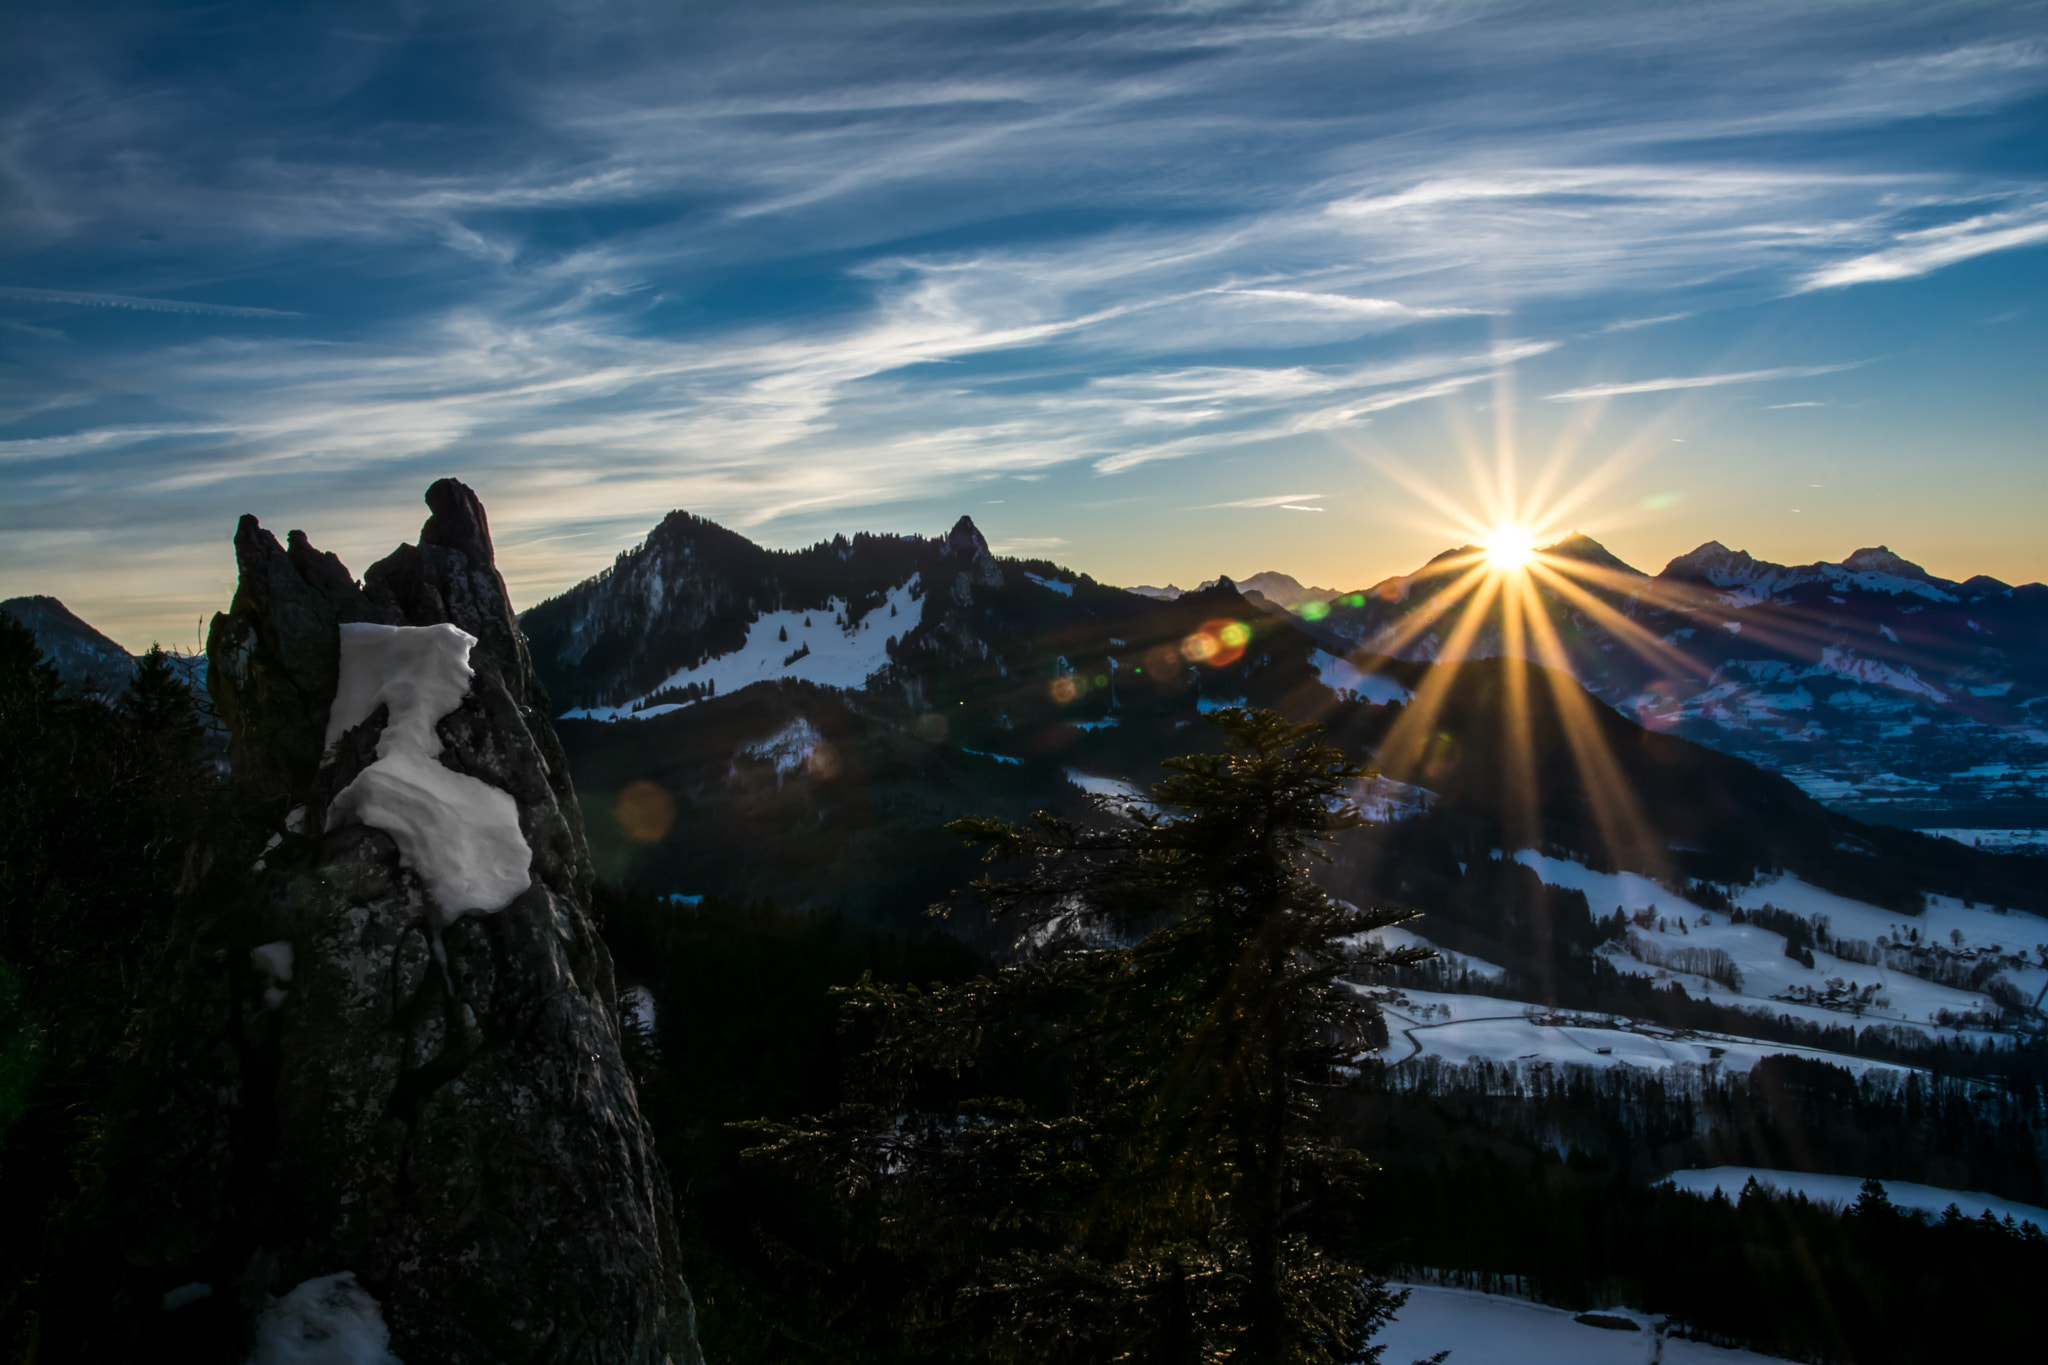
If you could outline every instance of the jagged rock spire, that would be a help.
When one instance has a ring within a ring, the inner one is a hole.
[[[208,640],[213,690],[231,733],[236,776],[282,821],[249,903],[200,906],[165,1001],[152,1018],[117,1147],[117,1184],[141,1228],[130,1257],[169,1286],[199,1280],[253,1308],[305,1281],[346,1272],[380,1304],[397,1355],[413,1362],[603,1362],[692,1365],[699,1359],[666,1183],[621,1054],[612,963],[589,915],[590,868],[568,775],[495,564],[483,506],[463,484],[443,479],[427,493],[432,514],[420,537],[354,578],[294,530],[283,547],[250,516],[235,536],[241,586]],[[335,799],[376,757],[388,710],[379,707],[322,753],[340,671],[339,625],[352,622],[418,627],[450,624],[474,637],[467,694],[436,725],[442,765],[510,796],[531,862],[528,888],[489,913],[448,914],[390,835]]]

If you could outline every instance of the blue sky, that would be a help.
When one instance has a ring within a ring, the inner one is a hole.
[[[9,5],[0,47],[0,594],[51,592],[128,644],[182,643],[231,590],[234,517],[303,528],[358,569],[416,530],[426,483],[453,472],[483,492],[521,606],[594,572],[679,506],[784,546],[856,529],[936,532],[968,512],[996,545],[1130,584],[1280,569],[1340,589],[1406,570],[1462,537],[1450,509],[1481,509],[1512,466],[1516,492],[1648,570],[1708,539],[1799,563],[1882,543],[1944,575],[2048,579],[2048,9],[2039,4],[946,4]]]

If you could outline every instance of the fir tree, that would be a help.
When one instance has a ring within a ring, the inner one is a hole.
[[[1309,876],[1325,842],[1361,820],[1344,795],[1362,772],[1316,734],[1269,712],[1218,712],[1228,752],[1175,759],[1152,795],[1163,815],[1133,810],[1081,826],[1041,814],[1034,830],[975,819],[951,825],[1007,870],[976,888],[1027,949],[996,975],[929,992],[864,984],[845,993],[848,1018],[872,1034],[851,1101],[824,1121],[769,1128],[761,1153],[832,1189],[856,1231],[899,1258],[910,1281],[904,1322],[912,1341],[973,1340],[992,1359],[1293,1362],[1354,1360],[1399,1298],[1321,1246],[1315,1213],[1371,1167],[1318,1121],[1318,1099],[1370,1032],[1375,1007],[1347,980],[1361,933],[1408,916],[1359,910],[1331,900]]]

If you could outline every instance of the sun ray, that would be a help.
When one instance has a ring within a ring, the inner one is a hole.
[[[1668,862],[1665,851],[1650,832],[1631,798],[1627,782],[1601,733],[1587,692],[1577,683],[1566,652],[1546,617],[1539,614],[1532,622],[1538,650],[1546,665],[1546,681],[1597,827],[1610,857],[1619,865],[1636,867],[1661,876]]]
[[[1619,642],[1652,664],[1679,669],[1689,676],[1699,674],[1701,664],[1682,650],[1652,633],[1574,582],[1563,562],[1554,558],[1540,558],[1531,565],[1531,574],[1552,591],[1588,613]]]
[[[1397,781],[1404,780],[1419,770],[1438,717],[1464,660],[1464,651],[1483,622],[1488,605],[1499,590],[1499,578],[1485,575],[1442,650],[1382,744],[1378,762],[1383,774]]]
[[[1395,656],[1411,641],[1432,627],[1485,580],[1486,574],[1477,555],[1457,562],[1472,564],[1461,576],[1439,591],[1431,603],[1404,618],[1387,631],[1365,642],[1361,647],[1369,652]]]
[[[1509,837],[1518,845],[1539,842],[1540,822],[1534,746],[1529,705],[1527,647],[1524,617],[1532,604],[1527,577],[1509,578],[1503,593],[1503,631],[1501,659],[1506,695],[1506,721],[1508,743],[1506,781],[1506,811]]]
[[[1359,457],[1376,469],[1399,484],[1407,491],[1437,510],[1446,518],[1443,529],[1471,541],[1484,534],[1487,525],[1442,490],[1402,463],[1367,452],[1358,452]]]

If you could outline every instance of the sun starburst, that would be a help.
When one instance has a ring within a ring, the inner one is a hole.
[[[1712,595],[1637,575],[1593,552],[1582,536],[1564,534],[1647,447],[1648,437],[1625,443],[1595,468],[1573,474],[1582,428],[1568,431],[1533,480],[1521,479],[1509,421],[1501,420],[1486,451],[1466,431],[1462,447],[1474,494],[1463,499],[1401,464],[1362,455],[1440,515],[1445,532],[1462,538],[1464,549],[1441,557],[1401,587],[1402,609],[1362,645],[1361,655],[1428,660],[1432,665],[1378,747],[1378,767],[1389,778],[1429,780],[1447,739],[1439,723],[1464,668],[1482,659],[1499,672],[1498,685],[1471,694],[1501,708],[1488,727],[1498,737],[1502,834],[1517,847],[1544,843],[1545,810],[1574,809],[1589,818],[1609,856],[1620,865],[1661,874],[1668,855],[1641,814],[1624,765],[1608,739],[1615,725],[1606,705],[1579,684],[1587,676],[1586,629],[1651,664],[1660,675],[1695,676],[1698,668],[1674,643],[1649,631],[1635,619],[1643,605],[1712,609]],[[1576,793],[1544,789],[1568,779],[1539,749],[1539,731],[1568,753]],[[1508,406],[1504,375],[1497,408]]]

